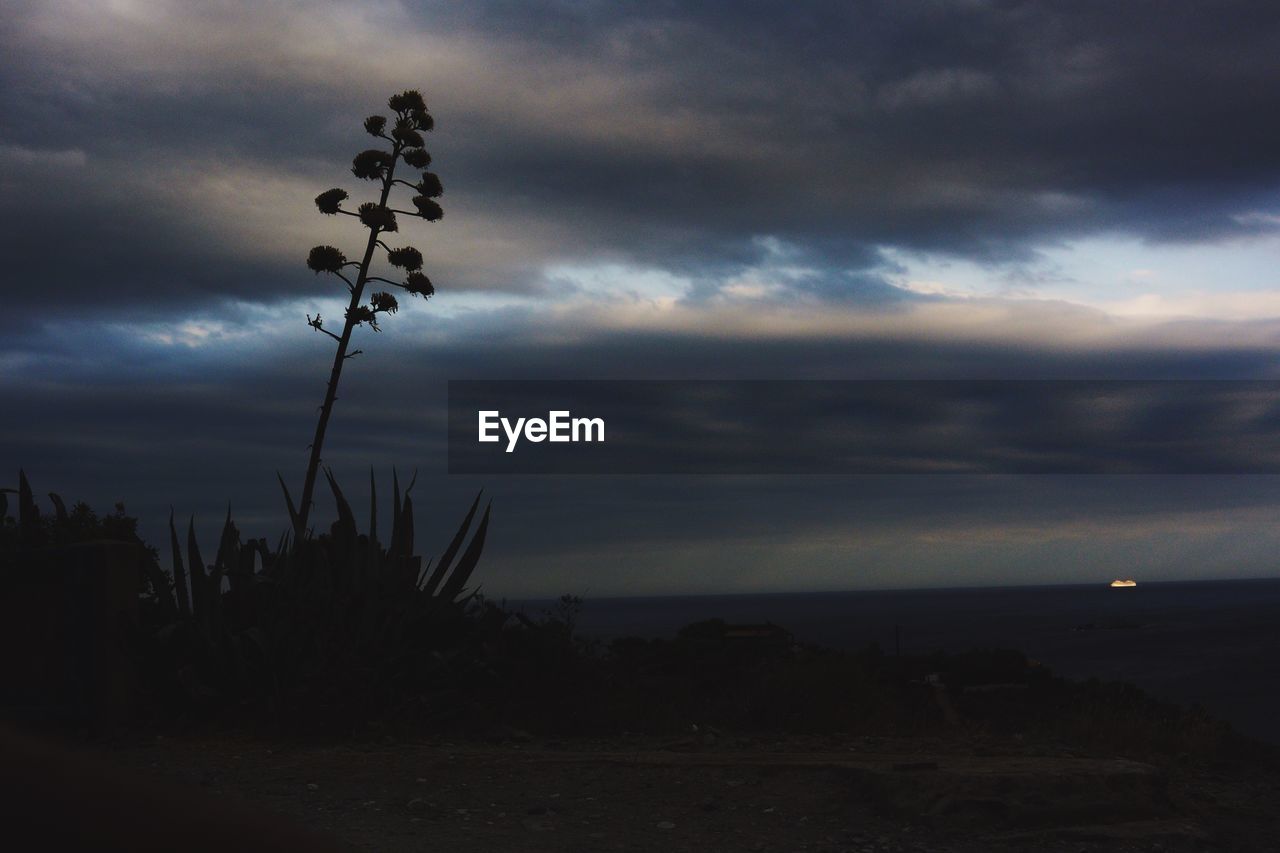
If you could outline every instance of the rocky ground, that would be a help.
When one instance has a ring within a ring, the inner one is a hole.
[[[857,853],[896,851],[1279,851],[1280,776],[1268,762],[1219,768],[1172,759],[1149,763],[1106,756],[1084,756],[1059,746],[993,738],[737,737],[703,731],[685,738],[621,737],[604,740],[547,741],[508,731],[483,740],[442,740],[333,746],[271,744],[245,738],[155,738],[114,746],[107,757],[148,777],[201,789],[210,797],[243,800],[370,851],[751,851]]]

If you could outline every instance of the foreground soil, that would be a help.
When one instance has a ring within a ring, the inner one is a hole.
[[[703,731],[677,740],[646,737],[549,741],[509,732],[482,740],[440,740],[332,746],[285,745],[246,738],[158,738],[117,745],[106,751],[108,760],[153,780],[195,787],[205,796],[246,802],[368,851],[858,851],[1280,851],[1280,775],[1269,760],[1217,767],[1173,758],[1142,762],[1111,756],[1078,754],[1060,746],[996,738],[737,737]]]

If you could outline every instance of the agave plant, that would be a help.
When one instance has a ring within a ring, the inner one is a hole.
[[[411,89],[389,98],[388,105],[395,117],[375,115],[364,120],[364,130],[387,146],[362,151],[353,158],[351,173],[357,178],[379,184],[379,200],[360,203],[354,211],[342,206],[349,196],[343,188],[331,188],[314,199],[321,214],[354,216],[369,231],[360,260],[350,260],[340,249],[324,244],[311,248],[306,265],[315,272],[334,276],[345,284],[350,297],[341,333],[328,330],[321,315],[307,316],[308,325],[336,341],[336,349],[326,392],[320,409],[299,505],[293,515],[295,540],[307,536],[314,489],[321,465],[322,448],[345,362],[362,352],[350,349],[353,332],[361,324],[379,332],[379,317],[396,313],[400,305],[392,292],[376,291],[364,302],[365,287],[375,281],[427,299],[436,292],[433,284],[422,271],[423,254],[412,246],[390,247],[382,237],[399,231],[398,215],[436,222],[444,214],[437,200],[444,190],[436,173],[423,171],[416,184],[396,177],[397,166],[402,163],[415,170],[426,170],[431,160],[422,134],[434,129],[434,121],[420,92]],[[391,266],[403,272],[405,279],[396,281],[371,274],[372,265],[380,248]],[[413,211],[399,210],[388,205],[391,191],[398,184],[411,190]]]
[[[228,510],[214,561],[205,563],[196,537],[194,517],[188,525],[184,549],[171,514],[170,527],[174,582],[174,610],[204,667],[204,680],[231,694],[278,693],[311,678],[336,679],[335,672],[361,671],[367,690],[411,691],[421,686],[433,654],[458,646],[466,609],[477,593],[468,586],[484,547],[491,510],[488,505],[476,524],[482,495],[476,497],[438,561],[425,563],[415,554],[413,480],[403,491],[393,471],[390,539],[384,547],[378,536],[376,483],[371,471],[369,532],[361,533],[352,509],[331,470],[325,472],[338,512],[328,533],[298,540],[286,532],[273,550],[264,539],[243,540]],[[296,520],[296,507],[281,479],[292,522]]]

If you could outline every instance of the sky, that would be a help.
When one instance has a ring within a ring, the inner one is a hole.
[[[229,502],[245,534],[273,537],[285,526],[275,473],[298,485],[333,350],[305,321],[307,313],[341,317],[341,287],[305,268],[307,249],[326,242],[356,255],[364,235],[349,219],[319,215],[311,199],[331,186],[368,196],[349,159],[371,142],[360,126],[395,91],[420,88],[437,122],[427,144],[445,188],[441,223],[404,222],[400,236],[422,250],[437,296],[405,303],[348,365],[324,455],[350,493],[417,468],[421,542],[444,544],[476,489],[494,497],[494,527],[480,578],[490,595],[595,595],[935,586],[1275,575],[1280,483],[1275,477],[447,477],[443,471],[446,379],[1276,379],[1280,369],[1280,15],[1273,2],[878,0],[857,3],[655,2],[290,3],[0,0],[0,400],[0,474],[102,509],[121,498],[151,541],[162,543],[170,507],[212,533]]]

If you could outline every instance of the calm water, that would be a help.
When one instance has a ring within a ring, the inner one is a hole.
[[[610,599],[588,599],[579,618],[580,632],[605,639],[620,636],[670,636],[689,622],[716,617],[733,622],[775,622],[803,639],[841,648],[859,648],[876,641],[890,654],[894,648],[896,627],[903,652],[958,651],[979,647],[1017,648],[1063,675],[1130,681],[1165,699],[1198,704],[1254,736],[1280,743],[1280,580],[1144,583],[1133,589],[1111,589],[1105,585]],[[547,604],[527,601],[523,606],[533,612]]]

